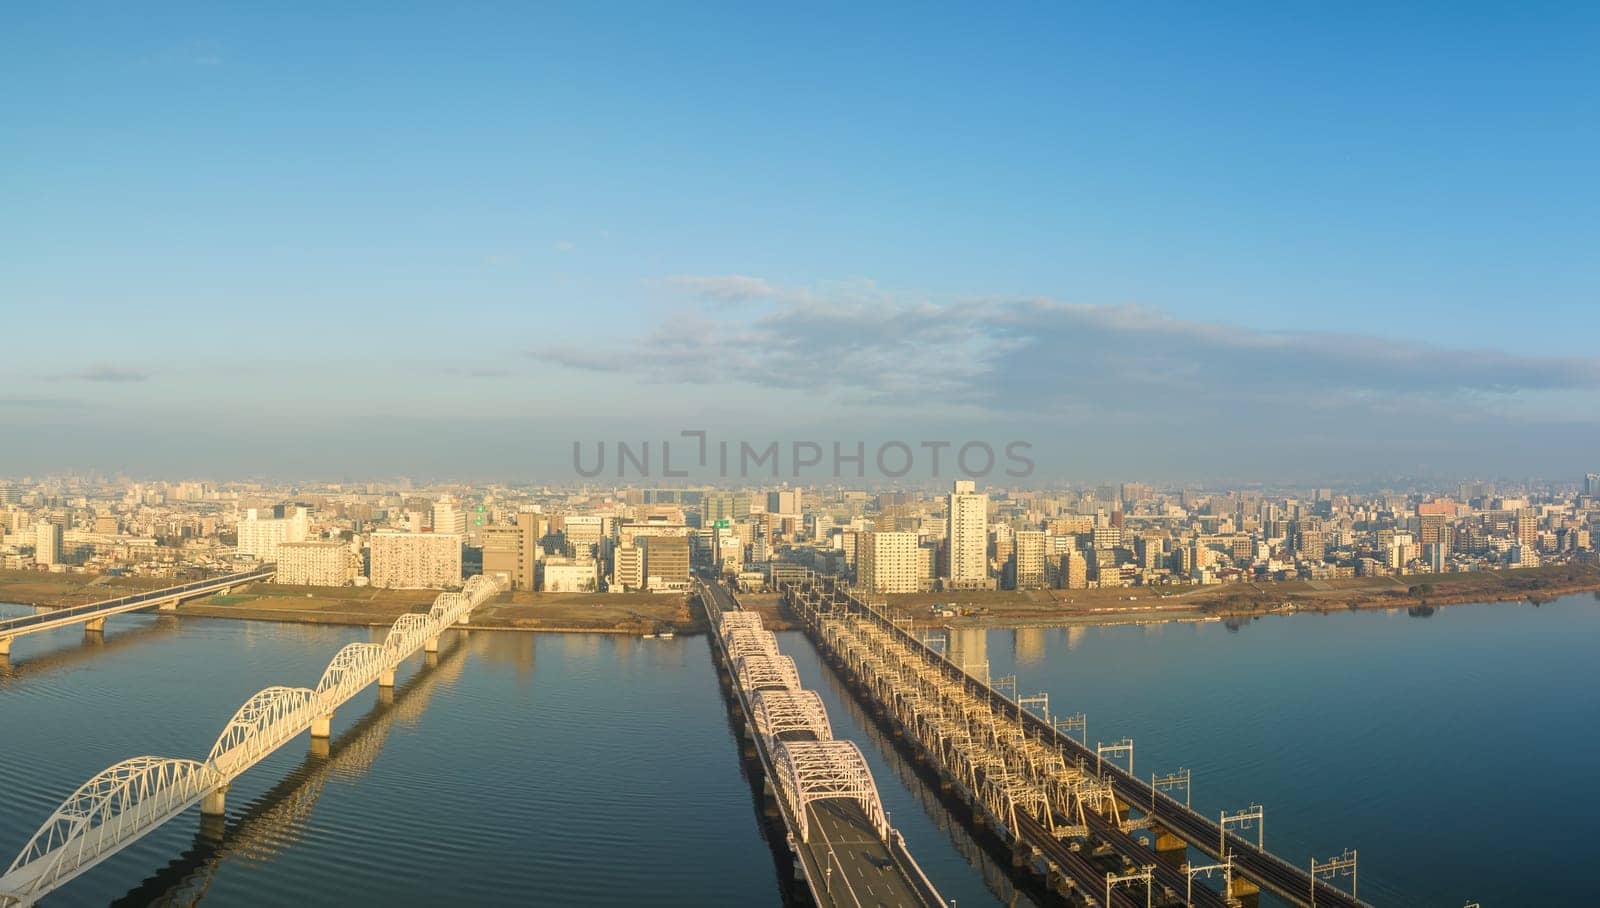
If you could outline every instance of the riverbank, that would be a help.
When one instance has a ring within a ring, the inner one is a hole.
[[[521,591],[504,594],[474,612],[469,628],[586,633],[642,634],[667,630],[685,633],[703,629],[703,621],[687,607],[684,595],[563,593],[533,593]],[[329,625],[388,626],[402,614],[427,611],[439,592],[431,590],[386,590],[363,587],[316,587],[258,583],[234,588],[228,595],[192,600],[179,607],[182,615]],[[86,574],[0,571],[0,601],[36,607],[59,608],[99,601],[131,593],[173,585],[170,579],[120,577]]]
[[[916,593],[880,597],[922,624],[961,627],[1014,628],[1256,618],[1271,614],[1369,609],[1424,608],[1481,602],[1538,601],[1600,590],[1600,567],[1564,565],[1512,571],[1240,584],[1200,587]],[[520,591],[504,594],[475,612],[470,628],[548,632],[639,634],[666,631],[690,633],[706,630],[699,609],[689,609],[683,594],[535,593]],[[438,593],[430,590],[383,590],[359,587],[302,587],[265,583],[236,588],[229,594],[184,603],[181,613],[209,617],[319,624],[387,626],[404,613],[426,611]],[[89,575],[0,571],[0,601],[47,607],[76,605],[167,585],[170,580]],[[800,627],[774,594],[743,594],[740,602],[762,615],[765,626],[778,631]]]
[[[1561,565],[1508,571],[1455,574],[1394,576],[1327,581],[1293,581],[1157,590],[1153,588],[1090,590],[993,591],[891,595],[879,598],[919,620],[951,626],[1004,628],[1252,618],[1264,615],[1372,609],[1425,608],[1486,602],[1547,601],[1558,597],[1600,591],[1600,567]],[[934,617],[933,606],[958,612],[954,617]]]
[[[687,632],[704,628],[687,607],[683,595],[563,593],[535,593],[520,591],[504,594],[474,611],[468,628],[548,632],[642,634],[669,630]],[[423,590],[378,590],[355,588],[294,587],[259,583],[224,597],[211,597],[183,605],[180,613],[208,617],[324,624],[387,626],[402,614],[427,610],[438,592]]]

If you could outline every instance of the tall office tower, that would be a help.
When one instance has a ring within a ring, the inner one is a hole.
[[[63,563],[63,530],[61,526],[48,520],[34,525],[35,543],[35,564],[43,566],[55,566]]]
[[[858,585],[869,593],[910,593],[919,591],[919,548],[916,533],[907,532],[876,531],[859,534],[857,554],[857,573]]]
[[[263,562],[276,562],[278,545],[285,542],[301,542],[307,539],[309,528],[309,509],[297,505],[288,512],[282,506],[267,510],[251,508],[239,523],[237,533],[237,554],[252,556]]]
[[[380,531],[370,538],[370,577],[372,586],[378,588],[419,589],[441,589],[460,588],[462,580],[462,536],[451,534]]]
[[[467,516],[458,499],[446,495],[432,506],[432,532],[456,534],[465,536],[467,527]]]
[[[988,585],[987,545],[988,541],[987,508],[987,495],[975,492],[975,482],[968,480],[956,480],[947,499],[947,520],[946,535],[949,547],[949,572],[947,578],[953,588],[975,588]]]
[[[1586,474],[1585,480],[1585,494],[1593,496],[1600,496],[1600,473],[1592,473]]]
[[[0,506],[14,505],[19,504],[21,499],[19,487],[15,483],[7,482],[0,482]]]

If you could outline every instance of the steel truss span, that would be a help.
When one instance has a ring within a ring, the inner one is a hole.
[[[885,717],[934,766],[956,794],[987,820],[1015,852],[1016,866],[1043,867],[1049,889],[1091,897],[1114,908],[1145,903],[1148,893],[1180,893],[1187,904],[1223,906],[1241,893],[1264,887],[1295,905],[1366,906],[1351,892],[1342,891],[1267,852],[1257,838],[1247,839],[1225,826],[1250,812],[1217,823],[1202,817],[1168,793],[1172,787],[1189,785],[1186,771],[1144,781],[1132,774],[1132,741],[1091,748],[1061,731],[1084,726],[1081,714],[1063,724],[1050,718],[1048,697],[1005,697],[983,678],[974,677],[915,634],[909,621],[893,617],[825,577],[789,573],[779,583],[789,604],[805,618],[815,640],[837,668],[883,709]],[[1172,867],[1158,860],[1157,852],[1130,834],[1140,830],[1155,830],[1158,848],[1194,848],[1222,862],[1213,867]],[[1148,874],[1113,874],[1085,859],[1096,843],[1119,854],[1125,868],[1146,867]],[[1222,870],[1222,893],[1194,883],[1194,873]],[[1142,881],[1147,893],[1125,888]]]
[[[892,827],[863,754],[854,742],[836,740],[820,695],[802,687],[793,659],[779,652],[775,635],[763,628],[760,616],[739,609],[736,601],[718,585],[706,584],[699,588],[734,688],[731,699],[746,717],[755,748],[788,833],[788,842],[817,905],[862,905],[873,899],[904,905],[943,906],[944,901],[911,856],[900,833]],[[840,827],[838,817],[826,818],[821,813],[822,802],[836,802],[835,812],[854,825]],[[878,856],[864,861],[868,851]]]
[[[811,734],[813,740],[824,741],[833,739],[831,724],[819,694],[811,690],[757,690],[751,698],[757,732],[767,740],[779,739],[786,733],[802,732]]]
[[[881,838],[887,839],[890,833],[887,818],[869,769],[859,748],[852,741],[831,740],[810,742],[782,741],[772,750],[781,788],[798,817],[801,842],[809,842],[809,806],[815,802],[830,799],[846,799],[859,803]]]
[[[268,687],[251,696],[227,722],[205,761],[147,756],[125,760],[99,773],[66,799],[39,829],[0,878],[0,908],[27,907],[193,805],[211,802],[218,812],[229,783],[287,741],[331,718],[338,708],[368,686],[376,682],[391,683],[395,668],[455,624],[464,623],[472,611],[503,591],[500,580],[480,575],[470,578],[461,592],[441,594],[427,613],[400,616],[381,644],[351,643],[336,653],[315,688]]]

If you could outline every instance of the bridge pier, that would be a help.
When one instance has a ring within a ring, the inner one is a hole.
[[[314,718],[311,724],[310,732],[313,739],[321,738],[326,739],[331,736],[331,721],[334,715],[330,712],[329,714]]]
[[[378,680],[378,684],[380,688],[393,688],[395,684],[395,668],[389,668],[382,672]]]
[[[1257,908],[1260,902],[1260,887],[1253,882],[1236,874],[1232,878],[1232,893],[1235,899],[1245,908]]]
[[[436,634],[427,638],[424,643],[424,653],[430,653],[437,654],[439,650],[439,639],[440,635]]]
[[[178,600],[174,598],[163,602],[158,607],[158,612],[171,613],[178,611]]]
[[[1154,825],[1152,831],[1155,835],[1154,849],[1162,862],[1174,867],[1181,867],[1187,860],[1188,843],[1186,841],[1160,825]]]
[[[226,792],[230,786],[224,785],[203,796],[200,804],[202,817],[222,817],[225,813]]]
[[[219,844],[226,838],[226,828],[227,824],[225,816],[219,814],[215,815],[202,813],[200,820],[199,838],[213,845]]]
[[[14,638],[11,637],[0,638],[0,657],[4,657],[9,656]]]
[[[92,618],[84,623],[84,628],[86,632],[95,633],[103,632],[106,621],[106,617]]]

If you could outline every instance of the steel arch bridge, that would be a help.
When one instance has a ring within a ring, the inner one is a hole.
[[[801,690],[802,686],[793,658],[785,655],[755,654],[733,659],[734,671],[742,688],[749,692],[765,689]]]
[[[761,736],[774,743],[785,733],[809,732],[815,741],[833,740],[831,724],[819,694],[811,690],[758,690],[751,697],[756,729]]]
[[[797,815],[801,841],[809,841],[810,806],[817,801],[831,799],[847,799],[859,803],[882,839],[889,838],[888,820],[869,769],[858,746],[851,740],[810,741],[780,741],[772,752],[781,789]]]
[[[0,908],[27,907],[198,802],[206,813],[222,813],[223,796],[230,782],[283,744],[307,730],[326,736],[328,722],[337,708],[374,682],[392,684],[395,667],[422,648],[435,649],[441,632],[466,621],[472,611],[503,591],[500,580],[479,575],[469,578],[462,592],[441,594],[426,614],[408,614],[398,618],[382,644],[353,643],[338,651],[314,689],[273,686],[254,694],[231,716],[204,763],[188,759],[145,756],[123,761],[94,776],[63,802],[32,837],[0,879]]]

